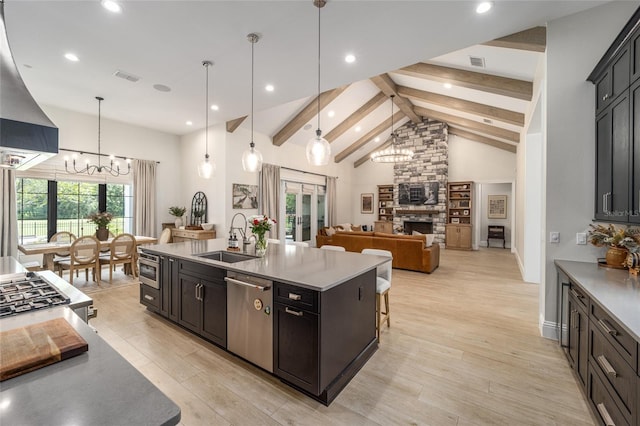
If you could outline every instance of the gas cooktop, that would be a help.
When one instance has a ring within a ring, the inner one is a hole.
[[[9,276],[0,277],[0,317],[4,317],[21,313],[70,303],[70,299],[45,279],[29,271],[28,273],[16,274]]]

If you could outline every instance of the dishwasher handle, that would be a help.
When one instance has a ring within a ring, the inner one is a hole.
[[[263,286],[243,281],[235,279],[236,278],[225,277],[224,279],[225,281],[249,287],[254,288],[260,291],[266,291],[271,289],[271,287],[269,286]]]

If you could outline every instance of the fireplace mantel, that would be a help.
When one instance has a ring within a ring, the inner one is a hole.
[[[396,209],[395,212],[396,215],[417,215],[438,214],[443,213],[443,212],[439,210],[421,209],[416,209],[412,210],[408,209]]]

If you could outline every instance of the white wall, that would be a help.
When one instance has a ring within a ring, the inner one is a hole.
[[[516,176],[516,154],[478,142],[473,141],[454,135],[449,134],[448,144],[449,146],[449,154],[448,159],[449,163],[448,180],[452,182],[464,181],[505,182],[514,180]]]
[[[549,22],[547,28],[547,96],[546,179],[546,233],[553,231],[560,232],[560,242],[556,244],[545,243],[544,310],[539,321],[544,336],[555,338],[556,305],[556,271],[553,263],[554,259],[567,259],[594,262],[596,258],[603,255],[602,250],[588,245],[575,245],[575,233],[584,231],[593,218],[594,210],[594,175],[595,153],[594,116],[594,86],[586,78],[638,6],[638,2],[616,1],[564,18]]]
[[[480,242],[480,246],[487,246],[488,226],[490,225],[505,226],[505,238],[506,248],[510,247],[511,237],[512,232],[511,223],[513,218],[512,201],[512,183],[484,183],[479,185],[481,189],[479,192],[481,193],[480,199],[476,201],[476,205],[480,208],[480,221],[475,224],[479,227]],[[488,219],[488,195],[507,195],[507,219]],[[491,247],[498,247],[499,241],[495,240],[491,240]]]
[[[373,226],[373,222],[378,219],[378,190],[377,185],[394,184],[394,165],[391,163],[375,163],[368,161],[353,170],[352,188],[353,198],[358,200],[352,204],[352,215],[353,219],[352,223],[356,225],[362,225]],[[361,214],[360,195],[364,193],[374,193],[374,208],[373,214]]]
[[[160,231],[162,222],[172,221],[172,217],[167,212],[169,207],[180,192],[182,171],[179,159],[180,155],[179,140],[178,136],[121,122],[106,119],[102,115],[101,122],[101,153],[130,157],[138,159],[158,161],[157,196],[156,200],[157,218],[157,236]],[[59,128],[59,148],[97,152],[98,148],[97,131],[98,122],[97,115],[89,115],[46,105],[42,105],[43,110]],[[60,179],[64,179],[68,176],[73,179],[73,175],[67,175],[65,171],[63,157],[71,154],[60,150],[59,154],[37,166],[38,170],[49,169]],[[132,181],[131,173],[126,179]],[[24,175],[30,174],[28,169]],[[102,161],[109,160],[103,157]]]
[[[210,181],[198,178],[196,165],[204,156],[204,130],[194,132],[181,138],[184,174],[182,189],[183,198],[188,198],[189,202],[194,193],[199,190],[206,193],[209,204],[209,221],[216,224],[217,238],[227,238],[230,225],[233,215],[240,212],[247,217],[258,213],[257,209],[232,209],[232,183],[258,185],[258,173],[247,173],[242,168],[242,154],[249,146],[251,135],[245,124],[231,133],[226,132],[224,124],[210,128],[209,137],[209,151],[216,163],[216,176]],[[337,213],[338,223],[352,222],[351,164],[343,163],[337,164],[332,162],[326,166],[319,167],[307,165],[305,148],[291,143],[286,143],[280,147],[273,145],[269,136],[254,131],[254,141],[257,149],[263,154],[263,162],[303,171],[338,177],[337,186]]]

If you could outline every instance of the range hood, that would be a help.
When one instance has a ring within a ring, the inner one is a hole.
[[[58,150],[58,129],[51,121],[35,101],[20,76],[9,47],[4,15],[4,0],[0,0],[0,167],[23,170],[33,166],[57,154]]]

